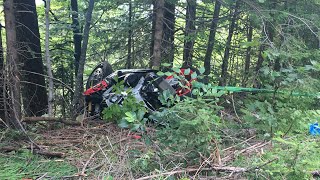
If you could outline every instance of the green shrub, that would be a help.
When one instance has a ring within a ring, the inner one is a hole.
[[[170,155],[171,158],[167,159],[169,161],[188,161],[189,165],[195,163],[200,154],[207,156],[216,146],[215,140],[218,136],[218,129],[220,122],[220,118],[216,114],[221,107],[217,106],[215,101],[210,101],[200,98],[194,99],[190,98],[186,98],[174,106],[163,110],[152,115],[151,118],[163,126],[157,129],[156,140],[159,141],[159,145],[162,150],[163,155]]]
[[[247,164],[251,167],[258,166],[276,158],[277,160],[268,163],[255,172],[248,172],[247,176],[257,179],[288,179],[299,180],[308,179],[312,179],[312,174],[310,172],[317,171],[320,166],[320,162],[319,149],[320,148],[319,141],[320,139],[314,137],[302,135],[298,135],[286,139],[278,137],[273,139],[273,145],[272,149],[268,152],[259,157],[245,158],[239,159],[235,162],[242,165]]]

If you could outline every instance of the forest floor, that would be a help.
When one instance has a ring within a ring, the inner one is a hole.
[[[18,134],[11,133],[7,131],[3,132],[0,141],[0,164],[7,164],[0,169],[0,179],[75,179],[139,179],[166,179],[173,175],[180,178],[201,179],[237,179],[244,178],[243,174],[252,171],[254,171],[277,159],[272,159],[258,166],[248,166],[251,164],[239,164],[239,166],[233,166],[238,156],[246,158],[261,156],[266,151],[272,147],[271,141],[257,140],[254,129],[249,129],[237,130],[238,134],[231,135],[226,129],[225,145],[223,149],[217,149],[207,158],[199,159],[199,165],[183,168],[178,164],[173,168],[157,172],[143,174],[135,168],[134,164],[149,158],[148,153],[160,151],[156,141],[150,141],[155,131],[153,128],[149,128],[144,136],[133,134],[128,130],[121,129],[116,125],[111,123],[97,122],[88,122],[81,126],[58,126],[52,122],[44,124],[39,124],[28,131],[29,136],[33,139],[35,143],[45,150],[61,157],[56,158],[52,158],[50,154],[43,156],[34,155],[30,153],[30,142]],[[215,171],[214,175],[207,171]],[[159,166],[166,166],[164,163]]]

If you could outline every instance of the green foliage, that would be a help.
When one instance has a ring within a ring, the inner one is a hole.
[[[129,128],[134,131],[145,131],[145,127],[147,120],[147,118],[144,118],[144,117],[146,113],[146,109],[139,109],[136,111],[128,111],[125,113],[125,117],[123,117],[120,121],[118,125],[122,128]]]
[[[196,158],[198,158],[200,153],[207,155],[212,149],[216,147],[213,142],[218,136],[218,129],[220,122],[220,118],[216,114],[221,107],[215,105],[215,101],[207,101],[201,98],[195,99],[185,98],[174,106],[163,110],[163,111],[154,113],[150,118],[154,120],[158,123],[164,125],[164,127],[160,127],[157,132],[157,139],[159,142],[164,154],[174,156],[169,160],[176,161],[188,159],[188,163],[195,163]],[[175,157],[174,154],[182,154],[182,157],[180,156]]]
[[[130,165],[133,172],[149,172],[159,168],[159,166],[154,160],[155,156],[156,158],[156,153],[152,150],[151,149],[144,153],[139,152],[141,151],[131,150],[129,156],[134,156],[139,158],[132,158]]]
[[[282,134],[295,133],[304,133],[308,132],[308,125],[317,121],[319,121],[320,111],[313,108],[315,100],[311,98],[305,97],[294,97],[283,95],[278,95],[274,98],[273,95],[261,95],[255,100],[250,100],[245,103],[245,108],[242,108],[241,111],[245,120],[245,125],[252,128],[253,127],[259,130],[267,135],[272,135],[276,132],[282,132]]]
[[[124,81],[122,81],[117,83],[113,86],[112,93],[113,91],[116,95],[120,95],[124,97],[123,101],[119,104],[113,104],[110,106],[104,109],[102,113],[103,115],[103,119],[107,121],[112,121],[117,122],[120,127],[125,128],[129,128],[134,131],[144,131],[147,119],[145,118],[144,117],[147,111],[145,107],[143,102],[137,102],[137,100],[132,93],[130,88],[126,90],[124,86]],[[118,81],[117,78],[116,81]]]
[[[145,107],[144,107],[142,102],[137,102],[136,98],[129,92],[129,93],[123,100],[121,105],[117,104],[114,104],[109,107],[105,108],[102,113],[103,115],[103,119],[107,121],[111,121],[118,122],[124,118],[125,117],[129,118],[127,117],[131,114],[129,113],[138,113],[139,120],[142,120],[140,115],[143,111],[145,114],[146,110]]]
[[[248,173],[247,176],[256,179],[266,178],[277,179],[292,179],[296,180],[305,179],[312,179],[311,172],[318,170],[320,166],[320,159],[318,151],[319,147],[319,138],[307,137],[303,134],[304,135],[296,135],[286,139],[278,137],[273,139],[273,148],[269,151],[261,156],[256,156],[249,158],[238,157],[234,164],[235,165],[241,164],[242,165],[246,165],[252,167],[258,166],[272,160],[277,159],[269,163],[262,167],[254,173]]]
[[[158,98],[162,105],[166,107],[170,107],[174,105],[175,104],[180,101],[180,97],[172,94],[169,90],[166,90],[162,92]]]
[[[17,179],[30,178],[35,179],[41,176],[46,173],[46,177],[50,177],[50,179],[59,179],[64,176],[68,176],[72,175],[77,172],[77,169],[65,161],[56,161],[52,159],[45,159],[31,154],[29,150],[17,153],[11,153],[9,158],[6,156],[0,155],[0,162],[1,166],[0,171],[0,179]]]

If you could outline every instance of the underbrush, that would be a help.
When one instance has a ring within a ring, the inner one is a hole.
[[[212,85],[206,85],[196,82],[193,92],[195,98],[181,98],[169,97],[165,93],[160,96],[160,100],[166,107],[150,115],[147,120],[145,110],[137,106],[131,111],[121,112],[117,122],[120,126],[142,134],[142,141],[146,146],[145,150],[131,149],[128,153],[128,165],[133,173],[133,177],[147,177],[151,174],[158,178],[178,178],[193,179],[211,177],[225,177],[232,176],[236,178],[263,179],[309,179],[316,176],[315,172],[319,171],[320,164],[319,153],[319,137],[311,137],[308,133],[309,125],[317,121],[320,117],[320,111],[315,108],[317,103],[313,98],[297,97],[286,94],[261,94],[252,96],[247,94],[245,99],[241,98],[237,99],[223,91],[219,91]],[[219,105],[221,98],[232,107],[223,108]],[[216,167],[226,167],[221,170],[212,170]],[[132,101],[127,101],[128,107],[132,106]],[[128,110],[125,103],[121,109]],[[227,114],[226,118],[222,118],[221,114]],[[229,171],[234,168],[238,171]]]
[[[42,177],[53,179],[69,178],[67,177],[77,172],[77,169],[64,160],[47,159],[36,155],[31,154],[30,151],[23,151],[19,152],[7,154],[0,154],[0,162],[1,166],[0,171],[0,179],[34,179]]]
[[[147,179],[209,179],[222,178],[245,179],[310,179],[319,177],[320,157],[320,137],[308,135],[309,125],[320,119],[320,111],[314,99],[288,96],[284,95],[262,94],[253,96],[248,95],[244,98],[218,90],[212,85],[204,85],[199,82],[193,92],[196,97],[192,98],[177,98],[164,93],[160,98],[165,107],[150,115],[140,103],[138,106],[133,96],[129,96],[121,107],[116,105],[109,109],[104,110],[104,118],[116,123],[118,127],[110,122],[97,125],[86,125],[80,128],[73,127],[69,129],[55,130],[50,134],[36,140],[41,143],[54,142],[59,145],[49,149],[60,150],[64,147],[68,158],[72,158],[76,168],[64,160],[47,159],[30,154],[28,150],[0,156],[0,164],[4,164],[0,170],[0,179],[13,179],[45,177],[57,179],[71,175],[75,177],[85,176],[89,179],[134,179],[138,178]],[[13,140],[19,138],[20,134],[11,133],[7,138]],[[228,103],[230,107],[221,108],[222,100]],[[59,140],[69,144],[59,144]]]
[[[257,168],[253,169],[245,174],[249,179],[294,179],[298,180],[303,179],[310,179],[319,177],[320,158],[319,153],[320,144],[319,146],[320,138],[318,137],[311,137],[304,134],[300,134],[289,138],[285,138],[275,137],[272,141],[272,147],[268,149],[262,150],[254,155],[250,157],[241,155],[237,157],[233,163],[234,166],[256,166]]]

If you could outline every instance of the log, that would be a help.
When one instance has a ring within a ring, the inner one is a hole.
[[[185,173],[190,172],[194,172],[199,171],[199,169],[198,168],[189,168],[185,169],[179,170],[168,172],[166,172],[158,174],[148,176],[139,178],[135,180],[146,180],[156,178],[162,176],[169,176],[177,174]],[[246,172],[246,170],[245,168],[237,167],[212,167],[210,168],[204,168],[200,169],[202,171],[227,171],[235,173],[239,173]]]
[[[17,151],[21,148],[20,147],[10,146],[3,146],[5,147],[0,147],[0,152],[4,152],[5,153],[13,151]]]
[[[81,124],[80,122],[72,121],[68,121],[61,118],[51,117],[25,117],[21,120],[24,122],[31,123],[40,122],[38,121],[54,122],[58,122],[63,123],[67,125],[71,125],[80,126]]]
[[[44,156],[46,156],[50,158],[63,158],[65,155],[65,153],[59,152],[51,152],[44,150],[34,150],[33,153],[38,154]]]
[[[45,150],[33,149],[33,153],[36,154],[42,155],[45,156],[52,158],[62,158],[66,155],[64,153],[58,152],[50,152]],[[4,152],[7,153],[13,151],[17,151],[21,149],[21,147],[7,146],[3,147],[0,147],[0,152]],[[27,149],[31,149],[29,146]]]

